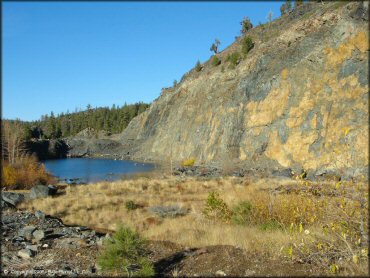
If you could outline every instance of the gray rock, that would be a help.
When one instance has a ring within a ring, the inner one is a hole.
[[[66,235],[65,233],[54,233],[50,234],[47,234],[45,237],[45,239],[54,239],[62,237]]]
[[[36,253],[38,250],[38,249],[37,245],[26,245],[26,249],[28,249]]]
[[[48,228],[44,231],[46,235],[47,234],[50,234],[54,232],[54,229],[50,228]]]
[[[2,198],[1,201],[1,208],[5,209],[11,207],[11,205],[3,200]]]
[[[18,242],[22,242],[26,239],[22,236],[16,236],[12,238],[12,241],[13,243]]]
[[[45,219],[45,213],[43,213],[43,212],[38,210],[38,211],[35,212],[35,215],[38,219],[43,220]]]
[[[58,190],[57,186],[52,185],[48,185],[49,191],[49,193],[51,196],[56,195],[56,194]]]
[[[173,206],[161,206],[149,207],[148,210],[153,213],[163,218],[166,217],[174,217],[186,215],[188,213],[188,209],[179,207],[180,206],[175,205]]]
[[[27,239],[27,240],[31,240],[32,238],[32,234],[36,229],[36,227],[34,226],[27,226],[23,228],[24,229],[19,230],[18,235]]]
[[[32,235],[33,235],[34,239],[38,242],[45,238],[45,234],[44,231],[40,230],[35,230],[37,231],[34,231]]]
[[[33,187],[30,192],[30,199],[44,198],[45,197],[51,196],[56,194],[57,190],[57,188],[56,187],[41,185],[37,185]]]
[[[95,273],[96,271],[96,270],[95,266],[90,266],[88,269],[90,273]]]
[[[58,248],[63,248],[70,249],[70,248],[74,249],[79,248],[82,246],[87,246],[86,240],[85,242],[84,240],[77,238],[64,238],[56,241],[56,244]]]
[[[102,237],[97,240],[97,244],[98,246],[102,246],[103,244],[104,238]]]
[[[14,206],[16,206],[20,203],[25,199],[23,194],[10,192],[2,192],[2,200]]]
[[[80,226],[76,227],[76,230],[79,231],[84,231],[89,230],[89,228],[84,226]]]
[[[18,252],[18,256],[24,259],[29,259],[34,256],[34,252],[32,250],[28,249],[23,249],[19,251]]]
[[[286,177],[290,177],[288,178],[292,177],[292,170],[289,168],[285,168],[287,169],[281,169],[273,170],[272,173],[273,176]]]
[[[45,197],[49,196],[49,188],[47,186],[41,185],[37,185],[33,187],[30,192],[30,199],[42,198]]]
[[[94,234],[96,234],[94,230],[85,230],[87,231],[83,231],[81,232],[82,236],[87,237],[92,237],[96,235]]]
[[[226,276],[226,273],[224,271],[220,270],[216,271],[215,275],[216,273],[216,276]]]

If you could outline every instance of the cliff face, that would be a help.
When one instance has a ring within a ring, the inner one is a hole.
[[[241,38],[217,56],[223,61],[217,68],[207,61],[200,72],[191,70],[176,87],[164,90],[159,98],[155,100],[147,111],[133,119],[128,127],[121,135],[121,141],[134,159],[146,159],[166,161],[171,158],[175,161],[193,157],[198,164],[235,164],[247,167],[261,167],[268,168],[281,167],[313,171],[317,173],[332,171],[356,175],[367,172],[368,158],[368,58],[369,46],[367,4],[338,2],[310,3],[267,25],[254,28],[249,33],[255,43],[254,47],[235,69],[230,69],[225,56],[241,48]]]
[[[67,156],[68,151],[68,147],[64,140],[56,139],[50,139],[52,140],[45,139],[42,139],[38,140],[31,140],[26,142],[25,148],[27,149],[28,153],[36,155],[39,160],[52,159],[66,158]]]

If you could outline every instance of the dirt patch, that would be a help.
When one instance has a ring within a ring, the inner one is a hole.
[[[225,245],[210,246],[199,248],[181,248],[181,246],[168,242],[152,242],[150,248],[156,255],[153,257],[157,274],[167,276],[260,276],[304,276],[313,275],[312,266],[300,264],[294,262],[281,260],[276,260],[260,254],[252,254],[245,250],[236,247]],[[168,256],[163,256],[165,254]]]

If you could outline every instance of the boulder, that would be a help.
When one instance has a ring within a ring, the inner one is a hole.
[[[36,242],[38,242],[45,238],[45,234],[44,231],[40,230],[37,230],[32,233],[34,234],[32,234]]]
[[[220,270],[216,271],[215,275],[218,276],[226,276],[226,273],[224,271]]]
[[[172,217],[183,216],[187,214],[188,213],[188,209],[180,207],[176,205],[172,205],[174,206],[159,206],[149,207],[148,210],[152,213],[157,215],[163,218],[168,217]]]
[[[282,177],[286,177],[291,178],[293,176],[292,173],[292,169],[288,168],[284,168],[286,169],[276,169],[272,171],[272,176]]]
[[[16,236],[12,238],[12,243],[21,242],[23,242],[25,240],[23,236]]]
[[[29,259],[35,255],[35,252],[29,249],[23,249],[19,251],[18,252],[18,256],[24,259]]]
[[[35,254],[38,250],[38,249],[37,245],[26,245],[26,249],[28,249],[34,252]]]
[[[32,235],[33,233],[36,229],[36,227],[34,226],[27,226],[25,227],[20,230],[19,229],[18,236],[26,238],[27,240],[31,240],[32,239]]]
[[[17,204],[21,203],[25,198],[23,194],[10,192],[2,192],[2,200],[7,203],[12,205],[13,206],[17,206]]]
[[[33,187],[30,192],[30,199],[34,199],[47,197],[50,196],[55,195],[57,191],[57,187],[49,185],[50,186],[41,185],[37,185]]]
[[[49,190],[49,194],[53,196],[54,194],[55,196],[58,190],[57,186],[52,185],[48,185]]]
[[[45,219],[45,213],[43,213],[43,212],[38,210],[38,211],[35,212],[35,215],[38,219],[43,220]]]

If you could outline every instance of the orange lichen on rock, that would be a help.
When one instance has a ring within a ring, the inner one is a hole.
[[[289,83],[286,80],[288,73],[286,69],[281,72],[282,79],[278,87],[272,89],[269,93],[266,98],[261,101],[252,101],[248,103],[246,107],[248,111],[247,124],[248,127],[253,127],[266,125],[271,123],[283,114],[286,106],[291,88]]]

